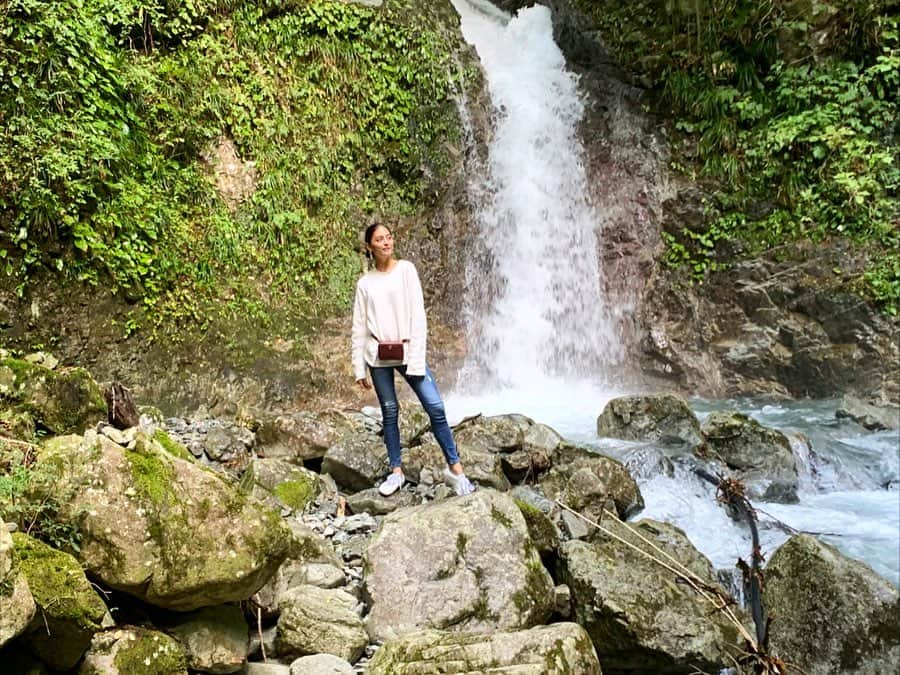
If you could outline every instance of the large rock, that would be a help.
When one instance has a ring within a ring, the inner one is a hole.
[[[103,601],[95,592],[75,558],[22,533],[13,533],[14,555],[19,567],[27,579],[38,610],[27,632],[20,638],[31,652],[51,667],[58,670],[66,670],[75,666],[90,646],[93,635],[100,630],[107,609]]]
[[[325,654],[318,654],[298,658],[291,663],[290,668],[290,675],[353,675],[355,671],[352,665],[345,660],[333,655]]]
[[[701,444],[703,439],[699,422],[682,397],[673,394],[626,396],[613,399],[607,404],[597,420],[597,433],[602,437],[609,437],[635,441],[660,441],[666,443],[679,443],[694,446]]]
[[[87,427],[106,417],[107,407],[100,388],[87,371],[77,368],[54,370],[22,360],[8,358],[0,361],[0,407],[27,413],[38,426],[54,434],[64,434],[81,432]]]
[[[255,458],[249,467],[254,483],[254,496],[278,506],[300,512],[304,510],[308,504],[316,498],[321,488],[321,481],[317,473],[279,458]]]
[[[129,593],[156,606],[183,611],[249,598],[272,574],[288,553],[289,531],[277,513],[246,495],[220,475],[197,464],[174,457],[148,437],[138,433],[134,449],[123,448],[107,438],[89,432],[82,438],[70,436],[51,439],[42,452],[39,461],[54,464],[64,482],[76,492],[62,515],[78,527],[83,541],[78,556],[88,571],[107,586]]]
[[[367,671],[371,675],[411,675],[415,673],[514,673],[518,675],[600,675],[601,668],[589,636],[579,625],[572,623],[557,623],[514,632],[495,632],[488,634],[443,632],[434,630],[413,633],[387,642],[376,653],[370,662]]]
[[[677,583],[673,574],[620,542],[599,536],[593,543],[570,541],[560,545],[560,577],[572,592],[575,621],[588,630],[603,666],[614,671],[664,673],[715,672],[731,663],[730,657],[738,655],[741,645],[737,629],[688,585]],[[640,533],[711,585],[717,585],[711,564],[691,544],[679,529],[671,525],[645,520],[635,525]],[[615,532],[626,537],[625,525],[620,525]],[[626,536],[632,542],[635,536]]]
[[[790,444],[786,436],[779,431],[763,426],[755,420],[737,412],[715,411],[704,422],[703,427],[708,449],[716,455],[733,471],[735,476],[745,483],[746,493],[749,497],[770,501],[797,502],[798,473]]]
[[[540,483],[542,491],[548,498],[560,501],[570,508],[593,520],[599,520],[608,500],[612,501],[618,516],[624,519],[642,510],[644,503],[639,487],[622,463],[586,448],[565,444],[555,452],[552,468],[543,476]]]
[[[764,606],[774,619],[770,628],[770,650],[811,675],[839,673],[896,673],[900,670],[900,602],[897,589],[863,563],[849,559],[832,546],[807,535],[799,535],[791,538],[774,553],[765,569]]]
[[[344,437],[328,449],[323,458],[321,471],[331,475],[340,488],[349,492],[356,492],[367,489],[380,482],[388,472],[389,466],[386,449],[380,438],[367,434],[352,434]]]
[[[378,640],[428,628],[475,632],[523,628],[542,623],[549,617],[553,606],[553,582],[528,534],[526,523],[514,501],[504,494],[491,490],[480,490],[470,496],[399,510],[387,516],[365,553],[366,587],[371,603],[368,625],[370,634]]]
[[[276,651],[280,657],[296,657],[324,653],[334,655],[351,662],[356,661],[362,654],[368,642],[368,636],[361,618],[355,609],[357,600],[347,592],[336,589],[323,589],[312,586],[299,586],[281,596],[280,614],[275,645]]]
[[[242,667],[249,649],[248,627],[240,607],[229,605],[214,607],[208,607],[180,616],[178,622],[168,628],[168,632],[180,642],[187,658],[188,668],[205,673],[233,673],[239,671]]]
[[[511,486],[503,471],[500,456],[477,445],[471,445],[464,441],[457,440],[457,449],[466,474],[470,479],[479,485],[500,490],[507,490]],[[443,473],[447,466],[443,453],[436,441],[433,440],[405,450],[403,456],[403,468],[410,476],[419,477],[422,469],[427,469],[439,480],[443,480]]]
[[[875,431],[897,429],[900,425],[900,408],[896,406],[877,406],[850,395],[845,395],[841,400],[835,415],[838,419],[850,418],[869,430]]]
[[[0,517],[0,647],[24,631],[29,624],[36,611],[36,606],[25,575],[19,568],[13,549],[13,541],[4,521]]]
[[[258,453],[268,458],[280,457],[296,463],[323,457],[328,449],[349,432],[361,433],[365,430],[360,423],[337,409],[318,413],[306,412],[299,412],[269,417],[261,421],[257,434]]]
[[[113,629],[96,634],[91,643],[90,648],[78,670],[78,675],[134,675],[138,673],[142,675],[187,675],[187,659],[178,642],[173,638],[163,633],[138,627],[126,627]]]

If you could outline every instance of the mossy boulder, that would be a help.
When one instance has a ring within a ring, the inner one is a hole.
[[[570,508],[593,520],[601,520],[603,510],[609,501],[613,504],[616,513],[622,520],[639,512],[644,506],[644,501],[637,483],[623,464],[617,460],[604,456],[590,449],[564,443],[554,454],[553,465],[540,481],[541,490],[550,499],[558,500]]]
[[[83,542],[77,556],[88,571],[108,586],[128,593],[157,606],[182,611],[247,599],[265,583],[288,553],[289,531],[277,513],[244,493],[221,475],[196,463],[173,456],[156,441],[138,432],[133,449],[125,448],[91,431],[82,438],[69,436],[51,439],[40,454],[40,462],[53,463],[74,494],[62,515],[77,527]]]
[[[542,555],[554,552],[558,547],[560,539],[560,534],[551,518],[537,507],[528,502],[517,498],[515,502],[525,520],[529,534],[537,549]]]
[[[13,549],[13,540],[2,518],[0,518],[0,647],[24,631],[28,626],[35,614],[36,606],[25,574],[19,569]]]
[[[369,634],[379,640],[427,628],[475,632],[527,628],[544,622],[553,610],[553,582],[543,565],[521,512],[509,495],[488,489],[483,489],[467,496],[398,510],[386,516],[367,549],[364,559],[366,586],[371,609],[368,619]]]
[[[23,360],[8,358],[0,361],[0,407],[15,413],[27,413],[38,427],[54,434],[64,434],[83,431],[87,427],[106,417],[107,409],[101,389],[86,370],[79,368],[68,368],[54,370]]]
[[[574,623],[556,623],[551,625],[511,632],[473,633],[456,633],[432,630],[417,632],[386,642],[376,653],[366,669],[369,675],[411,675],[415,673],[515,673],[519,675],[600,675],[601,668],[589,636],[582,627]]]
[[[863,563],[846,557],[834,547],[809,535],[798,535],[791,538],[772,555],[765,569],[763,604],[774,619],[770,628],[770,648],[772,652],[811,675],[839,673],[897,673],[900,669],[900,600],[896,588]]]
[[[257,498],[294,511],[302,512],[308,504],[316,498],[321,488],[321,481],[317,473],[279,458],[255,458],[248,469],[252,474],[254,486],[253,493]]]
[[[686,584],[678,583],[673,573],[618,541],[598,534],[593,542],[569,541],[560,545],[559,579],[571,589],[575,621],[586,629],[605,668],[621,672],[662,673],[716,672],[731,663],[731,658],[737,656],[742,645],[737,627]],[[712,566],[690,543],[684,533],[674,526],[644,519],[635,525],[638,532],[696,574],[707,584],[717,586]],[[656,557],[661,556],[625,530],[626,525],[607,519],[617,534],[635,542]]]
[[[105,631],[95,635],[88,652],[78,670],[78,675],[171,675],[187,675],[187,659],[178,641],[164,633],[137,627],[125,627]]]
[[[34,421],[29,413],[0,407],[0,432],[4,436],[17,440],[30,442],[34,439],[36,428]],[[4,443],[0,440],[0,450],[2,450]]]
[[[700,424],[684,399],[676,394],[666,394],[625,396],[612,399],[607,404],[597,420],[597,432],[599,436],[634,441],[659,441],[665,443],[686,444],[692,447],[700,445],[703,439]]]
[[[15,532],[12,536],[16,562],[27,580],[39,612],[21,639],[28,649],[55,670],[66,670],[75,666],[87,650],[94,634],[99,631],[107,609],[103,601],[94,590],[77,560],[69,554],[59,551],[25,534]]]
[[[797,501],[798,473],[790,444],[786,436],[779,431],[764,426],[752,418],[735,411],[715,411],[708,416],[702,427],[706,440],[706,449],[725,463],[735,476],[744,482],[747,494],[752,498],[792,503]]]

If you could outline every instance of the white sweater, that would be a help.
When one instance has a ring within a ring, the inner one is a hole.
[[[409,261],[399,260],[390,272],[383,272],[373,269],[362,276],[357,284],[354,306],[351,343],[353,371],[356,381],[366,377],[366,364],[374,367],[395,365],[399,362],[382,362],[377,359],[377,340],[390,341],[409,340],[405,346],[403,363],[407,366],[407,374],[424,376],[426,365],[426,343],[427,325],[422,288],[415,266]]]

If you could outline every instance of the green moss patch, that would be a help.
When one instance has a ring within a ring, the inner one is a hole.
[[[195,458],[185,446],[172,439],[170,435],[162,429],[158,429],[152,434],[152,439],[161,445],[166,452],[175,457],[188,461],[194,462]]]
[[[125,639],[121,640],[114,661],[116,667],[119,673],[125,674],[132,673],[140,673],[144,675],[179,675],[187,672],[187,659],[182,649],[176,640],[164,634],[140,629],[133,629],[137,638],[133,640]]]
[[[295,510],[302,510],[316,496],[316,488],[315,481],[310,478],[300,478],[300,479],[285,481],[277,485],[273,491],[278,500],[287,506]]]
[[[91,587],[77,561],[71,555],[58,551],[43,543],[22,533],[13,533],[14,557],[21,571],[25,574],[36,602],[47,615],[76,622],[80,626],[92,631],[99,630],[102,619],[106,612],[106,606]]]
[[[174,473],[173,469],[155,449],[144,439],[139,438],[134,450],[125,450],[125,456],[129,466],[133,485],[140,497],[158,510],[170,501]]]

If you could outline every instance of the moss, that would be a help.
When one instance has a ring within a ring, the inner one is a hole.
[[[174,478],[174,473],[171,467],[145,438],[139,437],[135,449],[131,450],[125,450],[125,455],[129,465],[134,488],[143,499],[158,510],[169,501],[172,495],[172,482]]]
[[[101,621],[106,612],[106,606],[92,589],[77,561],[71,555],[58,551],[43,543],[22,533],[13,533],[14,559],[26,577],[36,602],[46,614],[71,621],[88,630],[99,630]]]
[[[316,496],[316,482],[314,478],[304,476],[296,479],[285,481],[275,486],[274,493],[281,503],[295,510],[302,510]]]
[[[464,533],[460,532],[457,536],[456,544],[457,552],[459,556],[463,556],[468,542],[468,536]]]
[[[172,675],[185,673],[187,669],[187,659],[179,644],[172,638],[163,634],[140,629],[132,629],[136,634],[136,639],[132,640],[122,639],[114,660],[117,671],[124,674],[129,673],[140,673],[144,675]]]
[[[508,516],[498,509],[492,504],[491,509],[491,515],[492,519],[508,529],[512,528],[513,524],[512,520]]]
[[[195,458],[184,445],[173,440],[166,431],[162,429],[158,429],[152,434],[152,439],[161,445],[166,452],[178,458],[195,463]]]

